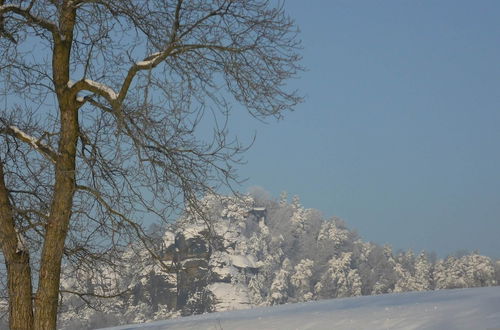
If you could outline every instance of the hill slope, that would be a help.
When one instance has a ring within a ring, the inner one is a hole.
[[[265,329],[483,329],[500,328],[500,287],[447,290],[379,295],[327,300],[227,312],[213,313],[144,324],[123,326],[107,329],[120,330],[145,329],[149,330],[212,329],[235,329],[242,330]]]

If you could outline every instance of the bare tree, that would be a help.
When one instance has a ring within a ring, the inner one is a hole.
[[[281,117],[283,111],[294,107],[301,100],[295,91],[286,91],[285,82],[300,71],[296,28],[278,3],[264,0],[0,0],[0,141],[0,244],[6,267],[9,304],[9,322],[11,329],[55,329],[62,267],[91,268],[94,261],[112,261],[127,244],[138,240],[154,255],[141,220],[148,216],[167,221],[180,206],[187,204],[194,206],[199,195],[236,179],[233,169],[244,149],[236,140],[230,139],[223,119],[233,106],[241,105],[256,117]],[[212,133],[209,140],[206,128],[210,118]]]

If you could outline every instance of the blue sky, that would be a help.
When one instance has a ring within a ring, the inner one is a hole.
[[[365,239],[383,244],[388,242],[395,248],[434,251],[442,256],[460,249],[475,250],[494,257],[500,257],[500,46],[499,1],[419,1],[389,0],[379,1],[287,0],[284,7],[300,28],[303,45],[303,64],[308,70],[290,84],[306,95],[306,101],[281,121],[262,124],[241,113],[233,117],[233,130],[248,141],[255,131],[258,139],[246,156],[247,164],[240,168],[240,176],[249,179],[240,189],[261,185],[277,197],[282,190],[299,195],[305,207],[320,209],[327,216],[340,216]]]

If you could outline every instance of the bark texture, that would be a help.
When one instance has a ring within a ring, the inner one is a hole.
[[[12,214],[12,209],[9,200],[9,195],[5,185],[3,164],[0,159],[0,239],[1,247],[5,257],[8,280],[8,292],[10,300],[9,309],[9,316],[10,328],[14,330],[27,330],[32,329],[33,322],[32,295],[31,273],[29,261],[29,253],[17,233],[14,226],[14,220]]]
[[[34,330],[56,329],[62,257],[64,252],[65,242],[68,231],[75,189],[75,175],[76,149],[79,129],[78,124],[78,108],[76,102],[76,96],[71,94],[68,87],[72,38],[75,19],[76,9],[71,7],[71,1],[65,1],[60,19],[60,35],[54,35],[55,42],[52,67],[54,83],[59,106],[60,119],[60,137],[55,170],[55,178],[54,195],[46,228],[45,238],[42,253],[39,281],[35,304]]]

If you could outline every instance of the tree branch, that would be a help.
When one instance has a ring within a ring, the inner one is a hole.
[[[0,18],[6,13],[10,12],[21,16],[26,19],[29,23],[33,23],[38,26],[54,34],[58,33],[58,29],[57,25],[52,22],[40,17],[34,15],[30,13],[31,7],[24,9],[19,6],[15,5],[0,5]]]
[[[117,103],[118,96],[116,92],[110,87],[104,84],[88,79],[82,79],[73,84],[70,82],[68,82],[68,86],[75,94],[82,90],[86,90],[94,93],[103,97],[113,106]],[[77,101],[85,101],[79,99]]]
[[[107,295],[103,295],[92,293],[84,293],[65,289],[61,289],[59,293],[65,293],[75,295],[79,297],[86,302],[88,301],[83,297],[91,297],[107,299],[114,298],[124,295],[126,293],[131,291],[131,288],[128,288],[118,293]]]
[[[36,150],[51,161],[51,162],[55,163],[57,158],[57,153],[38,139],[27,134],[14,125],[7,125],[2,119],[1,121],[5,124],[4,128],[0,129],[0,133],[7,134],[16,138],[32,146]]]
[[[106,202],[100,192],[90,187],[82,185],[77,184],[75,188],[82,191],[86,192],[94,197],[106,210],[126,223],[132,227],[135,232],[137,236],[141,241],[148,252],[166,269],[170,269],[170,266],[167,265],[158,254],[151,249],[146,239],[147,235],[139,224],[133,220],[129,218],[124,214],[118,211]]]

